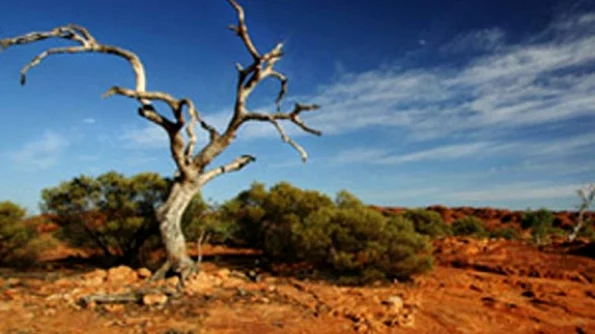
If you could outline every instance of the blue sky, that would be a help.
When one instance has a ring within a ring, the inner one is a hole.
[[[204,188],[204,196],[221,202],[257,180],[272,185],[282,179],[304,188],[317,189],[331,194],[345,188],[372,204],[402,206],[424,206],[433,204],[507,207],[515,209],[536,208],[571,209],[578,201],[574,190],[595,179],[595,1],[526,0],[522,1],[397,1],[243,0],[250,32],[260,50],[268,50],[282,40],[287,54],[276,66],[290,78],[286,109],[295,101],[318,103],[324,108],[303,118],[312,126],[324,130],[324,137],[312,137],[285,123],[285,129],[310,152],[310,161],[303,166],[296,151],[282,142],[272,126],[264,123],[250,124],[240,131],[238,140],[215,163],[222,164],[241,154],[254,154],[258,160],[240,172],[216,179]],[[0,176],[0,196],[36,211],[40,190],[83,173],[96,175],[113,169],[128,175],[143,171],[155,171],[169,176],[174,170],[163,131],[137,115],[135,102],[121,97],[99,98],[112,85],[132,86],[134,78],[127,64],[118,58],[100,55],[55,56],[31,71],[25,88],[18,84],[19,69],[44,48],[68,44],[57,40],[36,44],[12,48],[0,54]],[[207,120],[223,128],[231,112],[236,75],[233,63],[250,61],[247,52],[226,26],[236,22],[234,11],[223,0],[175,1],[62,1],[59,6],[47,1],[24,1],[4,3],[0,16],[0,39],[73,22],[86,26],[101,43],[123,46],[137,53],[146,65],[149,89],[193,98]],[[257,90],[248,105],[254,110],[272,110],[277,85],[270,81]]]

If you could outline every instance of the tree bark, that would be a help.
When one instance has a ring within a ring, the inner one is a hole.
[[[195,194],[199,191],[199,187],[188,181],[175,181],[172,187],[167,200],[157,211],[157,218],[163,243],[165,247],[167,256],[166,262],[163,268],[170,268],[177,274],[181,276],[182,281],[197,270],[195,263],[187,254],[186,245],[186,241],[181,228],[181,219],[184,212]]]

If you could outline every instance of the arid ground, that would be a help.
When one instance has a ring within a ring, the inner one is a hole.
[[[229,249],[219,246],[205,247],[202,272],[188,281],[182,293],[177,289],[177,277],[155,283],[148,283],[149,270],[117,267],[104,270],[93,268],[83,261],[79,264],[59,258],[74,254],[68,249],[60,248],[44,256],[45,269],[22,271],[3,268],[0,272],[0,333],[348,333],[353,332],[374,333],[595,333],[595,246],[582,239],[569,244],[560,239],[545,247],[539,248],[526,241],[515,241],[448,237],[434,242],[435,268],[431,273],[415,277],[411,282],[397,282],[364,287],[339,287],[326,282],[303,279],[289,274],[299,272],[298,268],[279,267],[273,272],[260,270],[256,263],[259,256],[250,250]],[[145,291],[139,301],[123,303],[96,303],[88,296],[109,293],[124,293],[131,291]]]

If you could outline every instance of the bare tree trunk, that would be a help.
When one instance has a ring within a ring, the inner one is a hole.
[[[171,268],[176,273],[181,276],[182,280],[192,273],[197,269],[193,260],[188,256],[186,248],[186,241],[181,228],[181,219],[184,212],[191,201],[194,195],[198,192],[199,188],[191,183],[182,181],[176,181],[172,186],[170,193],[167,200],[157,211],[157,217],[163,242],[166,250],[167,258],[166,262],[160,271],[162,276],[168,272]]]

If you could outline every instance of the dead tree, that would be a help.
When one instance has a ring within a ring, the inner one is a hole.
[[[589,210],[591,204],[595,198],[595,184],[589,184],[578,190],[577,193],[581,199],[581,203],[578,208],[579,209],[578,214],[577,222],[572,231],[568,236],[568,240],[572,242],[577,236],[580,231],[586,224],[585,215]]]
[[[300,113],[319,109],[318,105],[296,103],[291,111],[281,112],[281,103],[287,91],[288,78],[273,67],[283,56],[283,44],[279,43],[267,53],[261,53],[255,46],[248,32],[243,8],[234,0],[227,0],[237,14],[238,23],[229,27],[240,39],[251,57],[251,62],[247,66],[237,65],[237,84],[232,118],[222,133],[204,120],[192,100],[188,98],[176,98],[165,92],[147,90],[145,70],[140,58],[133,52],[126,49],[98,42],[86,28],[75,24],[61,26],[47,32],[33,32],[20,36],[0,40],[0,47],[4,49],[16,45],[32,43],[53,38],[74,42],[75,46],[50,48],[33,58],[21,71],[21,84],[25,85],[27,72],[50,56],[59,54],[96,53],[116,56],[124,59],[132,66],[136,80],[135,88],[113,86],[103,96],[119,95],[138,100],[140,106],[138,110],[139,115],[161,127],[168,134],[171,154],[177,168],[175,178],[166,202],[157,211],[157,218],[159,222],[161,235],[167,254],[167,260],[155,274],[155,278],[160,278],[171,270],[184,281],[189,275],[197,270],[195,263],[186,253],[186,243],[180,224],[182,214],[192,199],[206,183],[223,174],[239,170],[256,159],[250,155],[243,155],[220,167],[208,168],[212,161],[218,156],[234,141],[238,129],[245,123],[251,121],[268,122],[276,128],[282,140],[293,147],[305,162],[308,156],[305,150],[285,133],[279,121],[289,120],[306,132],[321,136],[321,132],[306,125],[300,118]],[[261,113],[248,110],[246,103],[251,94],[258,85],[267,78],[276,79],[280,84],[280,89],[276,99],[276,111],[268,113]],[[209,140],[200,150],[196,149],[197,138],[195,130],[198,125],[207,133]],[[155,108],[153,101],[164,101],[171,110],[172,117],[167,117]]]

